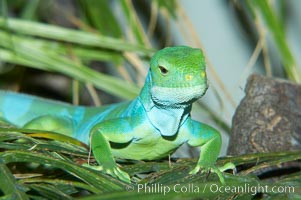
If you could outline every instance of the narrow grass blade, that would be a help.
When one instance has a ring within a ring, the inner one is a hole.
[[[131,44],[120,39],[116,39],[111,37],[104,36],[97,34],[85,32],[83,31],[70,29],[52,25],[46,24],[11,18],[9,19],[0,18],[0,28],[8,29],[17,33],[22,34],[33,36],[38,36],[44,38],[62,41],[77,44],[89,46],[109,49],[123,51],[135,51],[141,53],[148,54],[153,52],[153,50],[140,45]]]
[[[301,74],[298,68],[297,67],[295,60],[291,51],[288,45],[287,41],[285,37],[285,33],[283,28],[281,22],[276,16],[269,1],[259,0],[255,0],[253,1],[248,1],[249,5],[254,6],[260,11],[261,15],[274,39],[274,42],[277,46],[281,56],[285,71],[286,71],[288,78],[299,83],[301,82]]]
[[[25,200],[29,199],[25,192],[26,190],[24,187],[16,183],[16,181],[14,177],[10,171],[6,166],[5,163],[1,157],[0,158],[0,190],[5,194],[3,195],[8,195],[14,199],[20,199]]]
[[[78,0],[79,3],[81,7],[81,9],[79,10],[83,11],[84,18],[87,19],[88,23],[93,27],[94,27],[103,35],[110,36],[116,38],[121,38],[122,36],[122,32],[117,20],[114,15],[114,11],[115,10],[110,7],[110,2],[106,0],[88,0],[90,1],[82,0]]]
[[[107,192],[116,190],[120,190],[124,189],[125,185],[124,183],[113,179],[99,172],[92,170],[76,165],[73,163],[62,160],[61,159],[53,158],[48,155],[43,154],[35,152],[21,151],[7,151],[5,152],[0,152],[0,156],[6,164],[16,162],[33,162],[43,164],[48,164],[55,168],[59,168],[66,171],[85,182],[93,186],[99,190],[103,192]]]

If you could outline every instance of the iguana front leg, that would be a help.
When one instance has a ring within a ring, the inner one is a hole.
[[[125,182],[130,182],[130,178],[128,174],[120,169],[118,167],[114,159],[109,142],[123,143],[127,143],[132,140],[131,131],[130,121],[126,118],[120,118],[122,119],[109,120],[102,122],[98,124],[93,127],[90,133],[90,143],[93,154],[96,160],[100,166],[96,166],[84,165],[91,168],[102,171]]]
[[[217,173],[222,184],[226,183],[223,176],[221,172],[230,169],[234,169],[235,165],[232,163],[227,163],[221,167],[216,167],[215,164],[217,159],[220,152],[222,142],[221,137],[218,131],[209,126],[190,119],[188,123],[189,130],[188,139],[188,144],[197,147],[201,147],[200,156],[196,166],[189,174],[196,174],[201,169],[205,171],[211,171]]]

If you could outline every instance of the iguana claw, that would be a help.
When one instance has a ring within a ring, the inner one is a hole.
[[[213,172],[217,174],[221,183],[224,185],[225,184],[225,180],[222,174],[222,172],[223,172],[230,169],[235,169],[235,165],[232,163],[230,162],[220,167],[212,166],[208,166],[202,167],[201,165],[197,165],[194,169],[189,172],[189,174],[195,174],[199,172],[200,170],[201,168],[203,172]]]

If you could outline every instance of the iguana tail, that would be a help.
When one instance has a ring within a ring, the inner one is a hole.
[[[55,115],[72,114],[74,107],[70,104],[60,102],[41,98],[29,95],[21,94],[12,92],[2,91],[0,89],[0,117],[6,121],[10,122],[15,125],[21,127],[30,121],[38,117],[45,115]]]

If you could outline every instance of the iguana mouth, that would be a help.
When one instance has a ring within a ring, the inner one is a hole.
[[[179,88],[170,88],[166,87],[154,86],[151,88],[151,92],[152,100],[156,103],[162,105],[172,105],[187,104],[187,102],[191,102],[191,103],[195,101],[204,95],[208,87],[205,83],[204,85],[193,86],[189,87]]]

